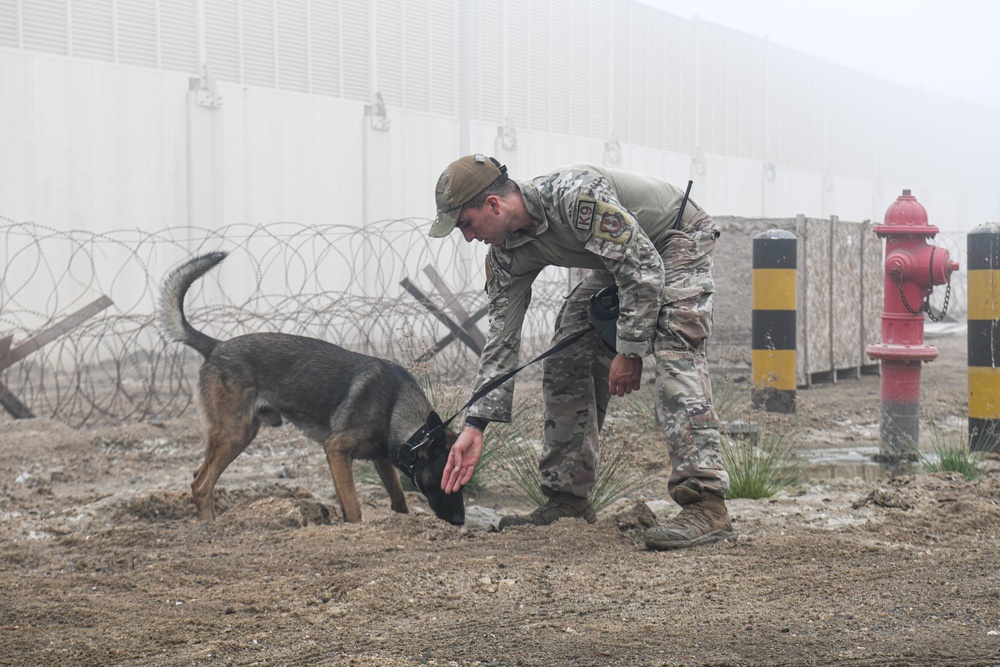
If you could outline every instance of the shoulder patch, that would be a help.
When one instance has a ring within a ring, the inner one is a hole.
[[[593,237],[606,241],[623,245],[628,243],[631,239],[633,228],[633,221],[630,215],[608,203],[595,201],[593,232]]]
[[[593,225],[593,221],[597,205],[597,200],[585,197],[578,197],[576,211],[574,218],[576,230],[590,230]]]

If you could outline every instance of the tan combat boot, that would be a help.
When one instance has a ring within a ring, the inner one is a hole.
[[[589,523],[595,523],[597,519],[596,513],[589,500],[572,494],[555,492],[546,490],[546,494],[551,499],[528,515],[511,515],[503,517],[499,523],[499,529],[502,530],[510,526],[533,525],[547,525],[561,518],[582,518]]]
[[[720,540],[733,538],[736,534],[731,525],[723,498],[710,492],[701,492],[682,486],[676,488],[674,492],[675,501],[682,505],[681,511],[663,525],[647,529],[644,534],[645,545],[650,549],[659,550],[678,549],[716,542]]]

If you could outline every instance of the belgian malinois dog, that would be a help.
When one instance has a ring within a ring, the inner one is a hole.
[[[397,513],[409,512],[394,464],[411,478],[438,517],[455,525],[463,525],[465,517],[462,491],[446,495],[441,488],[442,474],[456,434],[445,428],[413,376],[397,363],[349,351],[319,339],[278,333],[254,333],[220,341],[192,328],[183,311],[184,296],[192,284],[227,256],[219,252],[194,257],[173,270],[163,282],[158,323],[167,338],[190,346],[205,358],[200,370],[198,403],[206,428],[206,454],[192,482],[193,498],[201,520],[213,520],[216,515],[213,492],[220,475],[254,439],[262,423],[277,427],[286,419],[324,447],[345,522],[361,522],[362,516],[352,473],[352,459],[371,459]]]

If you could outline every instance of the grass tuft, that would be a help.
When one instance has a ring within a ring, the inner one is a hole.
[[[773,422],[747,438],[723,434],[721,452],[725,468],[730,478],[730,485],[726,498],[747,498],[754,499],[769,498],[783,488],[795,483],[798,473],[794,460],[790,423],[783,420],[769,420]]]
[[[642,436],[649,430],[652,422],[652,412],[639,400],[628,397],[623,401],[613,401],[599,441],[599,459],[595,481],[590,496],[591,503],[597,512],[642,487],[647,481],[646,473],[636,463],[644,447]],[[527,504],[538,506],[545,503],[547,499],[541,492],[541,479],[538,466],[543,440],[542,433],[543,421],[540,395],[535,394],[515,404],[514,414],[520,417],[518,421],[507,424],[493,424],[487,432],[490,442],[487,449],[499,452],[497,467],[502,477],[513,487],[515,497]],[[530,424],[532,430],[527,430],[524,424]]]
[[[744,498],[757,499],[771,497],[780,490],[795,483],[800,476],[794,451],[795,439],[795,416],[757,410],[751,407],[751,386],[740,378],[746,373],[732,363],[729,367],[723,365],[713,383],[714,403],[722,423],[721,452],[724,467],[731,478],[727,498]],[[742,433],[736,434],[736,425],[742,425]]]
[[[983,458],[981,454],[969,450],[968,444],[969,440],[963,428],[954,441],[945,437],[939,432],[936,422],[931,421],[931,436],[933,452],[928,454],[921,453],[920,457],[921,467],[928,473],[947,472],[954,472],[962,474],[966,480],[972,481],[980,477],[983,473]]]
[[[521,500],[537,505],[544,503],[545,499],[539,488],[540,478],[537,469],[541,439],[540,397],[536,394],[529,394],[527,398],[517,398],[512,408],[512,414],[518,418],[510,423],[492,423],[486,431],[484,442],[484,452],[491,452],[495,465],[496,474],[493,479],[509,484],[514,490],[514,495]]]
[[[642,394],[632,394],[618,402],[613,415],[609,410],[599,442],[600,457],[594,486],[589,497],[595,511],[599,512],[621,498],[632,495],[647,483],[647,472],[639,467],[638,462],[646,446],[644,435],[653,429],[656,415],[641,398]]]

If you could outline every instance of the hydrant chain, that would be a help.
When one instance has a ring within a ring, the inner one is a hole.
[[[925,300],[925,305],[926,311],[930,319],[935,322],[939,322],[945,318],[948,309],[951,291],[950,280],[950,275],[949,277],[949,281],[946,287],[945,295],[943,305],[939,315],[935,316],[931,309],[928,296]]]
[[[893,274],[894,282],[898,288],[902,302],[907,311],[912,314],[917,315],[921,314],[926,308],[922,307],[918,310],[913,309],[906,298],[902,282],[902,274],[900,273]]]
[[[939,314],[935,315],[931,308],[929,300],[929,295],[924,297],[922,305],[920,309],[913,309],[906,297],[903,287],[901,274],[894,274],[894,282],[899,290],[902,303],[909,313],[916,315],[926,312],[931,320],[935,322],[940,322],[946,315],[949,306],[951,289],[950,282],[950,274],[946,290],[943,305]]]
[[[941,321],[946,315],[949,304],[951,290],[950,279],[952,273],[948,270],[948,280],[943,305],[939,315],[935,316],[932,311],[930,305],[929,295],[925,297],[924,302],[925,309],[930,319],[935,322]],[[931,285],[935,284],[934,269],[934,254],[937,250],[937,246],[931,246],[931,256],[929,264],[929,275]]]

